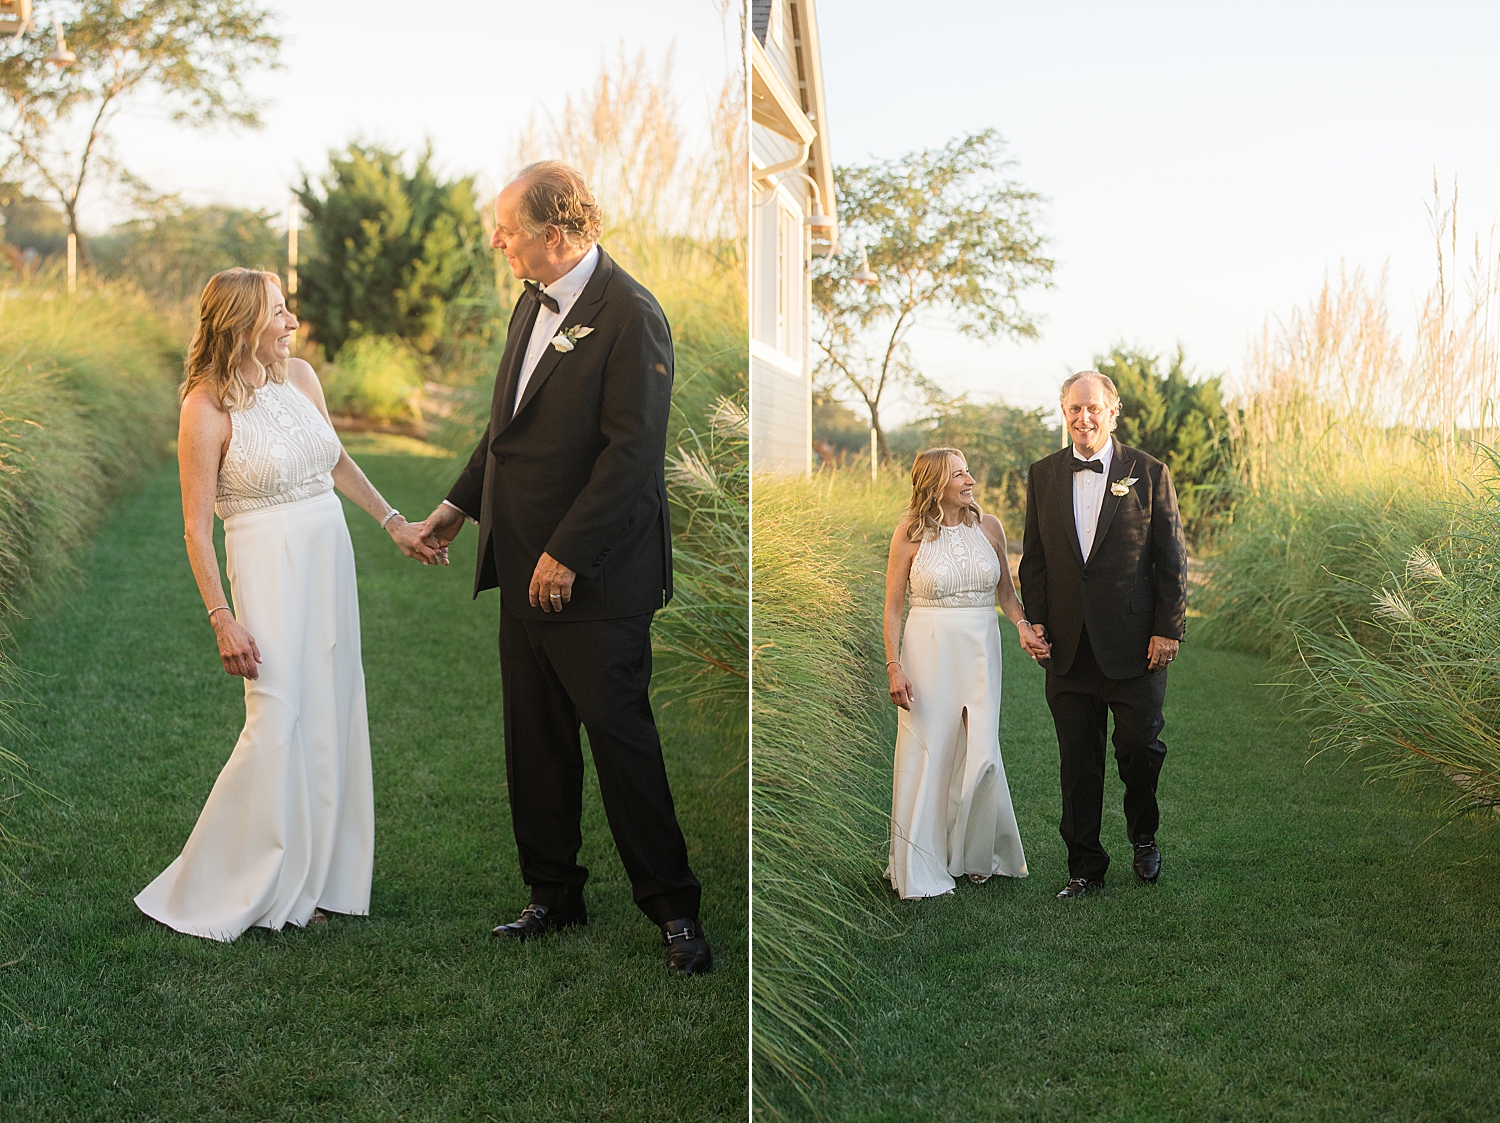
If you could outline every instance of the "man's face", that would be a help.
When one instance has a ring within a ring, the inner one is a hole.
[[[556,237],[556,232],[550,227],[535,236],[522,230],[518,216],[518,208],[523,186],[513,182],[500,192],[495,203],[495,228],[491,238],[491,247],[503,252],[515,276],[520,280],[550,281],[548,236]]]
[[[1101,380],[1094,378],[1081,378],[1071,385],[1062,404],[1066,426],[1076,451],[1085,458],[1091,457],[1102,449],[1108,440],[1119,411],[1118,403],[1111,406]]]

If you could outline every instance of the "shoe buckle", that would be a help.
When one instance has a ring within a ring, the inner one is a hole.
[[[665,933],[665,939],[668,946],[675,940],[680,938],[685,940],[694,938],[695,932],[689,927],[680,932],[674,933]]]
[[[535,917],[539,919],[543,917],[548,910],[545,906],[541,906],[530,904],[523,909],[520,919],[524,920],[529,916]]]

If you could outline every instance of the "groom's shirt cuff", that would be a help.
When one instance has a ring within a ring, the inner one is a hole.
[[[441,505],[445,505],[459,511],[470,524],[478,526],[478,520],[457,506],[444,498]]]

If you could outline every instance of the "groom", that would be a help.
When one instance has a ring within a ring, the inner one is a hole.
[[[608,822],[639,908],[661,928],[671,971],[689,976],[709,970],[712,955],[698,919],[700,891],[675,814],[648,694],[651,672],[650,623],[671,594],[671,542],[664,477],[664,457],[674,358],[669,327],[655,298],[599,248],[600,210],[580,173],[549,160],[529,166],[497,196],[492,243],[526,285],[510,320],[487,429],[446,499],[426,522],[430,544],[446,545],[469,519],[480,526],[475,591],[501,589],[500,650],[508,792],[523,878],[531,899],[517,920],[493,928],[492,936],[523,941],[588,921],[582,892],[588,871],[578,863],[583,774],[579,727],[587,730]]]
[[[1058,898],[1077,898],[1101,888],[1110,859],[1100,842],[1108,714],[1113,713],[1115,757],[1125,789],[1124,809],[1137,877],[1154,884],[1159,874],[1157,782],[1167,748],[1159,739],[1168,665],[1175,657],[1184,631],[1186,552],[1175,492],[1167,467],[1153,457],[1113,440],[1121,403],[1111,378],[1086,370],[1065,380],[1060,398],[1070,445],[1030,466],[1023,552],[1019,573],[1023,602],[1037,636],[1050,642],[1045,691],[1059,741],[1063,812],[1060,829],[1068,850],[1069,880]]]

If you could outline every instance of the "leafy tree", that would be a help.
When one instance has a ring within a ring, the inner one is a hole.
[[[1038,197],[1006,176],[1014,162],[1005,158],[1002,138],[992,129],[951,141],[946,147],[910,153],[897,159],[835,169],[835,183],[843,232],[841,253],[813,261],[813,302],[822,324],[815,340],[822,352],[819,376],[851,388],[867,407],[882,459],[891,454],[880,420],[881,401],[895,386],[925,384],[905,341],[912,327],[925,313],[944,313],[959,331],[974,338],[1035,337],[1038,328],[1020,303],[1026,289],[1049,286],[1054,261],[1044,256],[1045,240],[1035,227]],[[862,245],[878,280],[868,286],[854,282]]]
[[[282,236],[271,226],[271,213],[217,205],[185,207],[176,195],[147,200],[142,217],[115,226],[109,233],[94,239],[94,254],[99,272],[106,276],[131,280],[146,292],[158,298],[175,301],[198,294],[212,273],[234,266],[276,270],[283,254]]]
[[[81,194],[93,178],[131,179],[113,151],[109,129],[117,112],[132,99],[151,97],[176,120],[196,128],[221,123],[260,128],[258,107],[245,88],[246,75],[261,66],[277,66],[281,39],[270,32],[270,12],[248,0],[78,0],[64,8],[73,18],[43,22],[0,55],[0,90],[7,96],[0,108],[0,134],[8,144],[3,170],[61,205],[70,232],[79,236],[78,213]],[[44,61],[55,45],[54,30],[61,30],[77,60],[66,67],[52,67]],[[81,235],[80,256],[87,260]]]
[[[1095,355],[1095,369],[1113,379],[1122,399],[1117,437],[1165,462],[1172,473],[1188,537],[1201,539],[1215,516],[1225,510],[1230,467],[1228,456],[1228,420],[1223,400],[1220,376],[1195,381],[1185,366],[1185,354],[1180,346],[1162,372],[1163,358],[1118,345],[1106,356]]]
[[[404,154],[357,143],[329,156],[329,169],[316,189],[305,176],[296,194],[310,219],[311,245],[300,269],[299,309],[312,324],[313,336],[330,356],[336,354],[348,339],[367,335],[400,336],[425,355],[433,352],[443,338],[456,302],[474,271],[489,271],[485,236],[471,176],[443,183],[433,171],[431,147],[422,152],[407,171]]]

